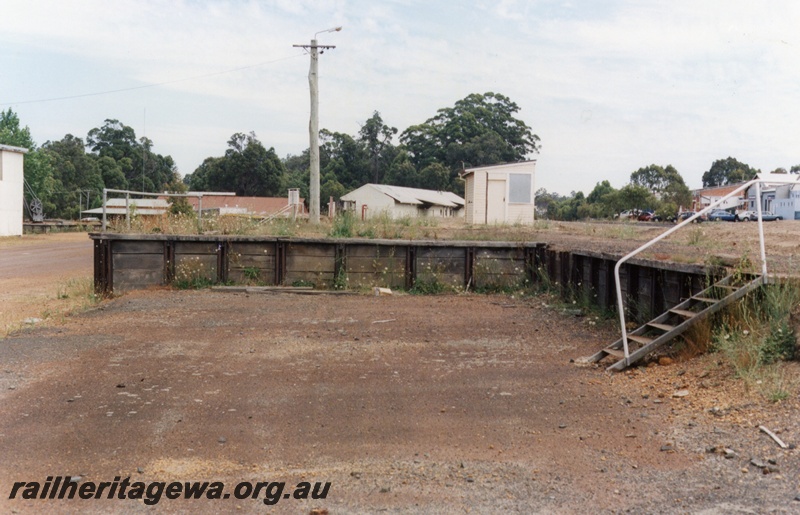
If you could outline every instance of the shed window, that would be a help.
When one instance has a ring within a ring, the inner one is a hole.
[[[531,204],[531,198],[532,174],[513,174],[509,174],[509,203],[518,203]]]

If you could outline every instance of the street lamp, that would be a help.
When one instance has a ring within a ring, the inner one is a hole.
[[[309,76],[310,96],[310,115],[309,132],[310,182],[309,219],[312,224],[318,224],[320,220],[320,173],[319,150],[319,127],[318,74],[318,60],[319,50],[332,49],[336,46],[322,45],[317,45],[317,34],[341,31],[342,27],[338,26],[315,33],[310,45],[295,45],[293,46],[308,49],[311,57]]]

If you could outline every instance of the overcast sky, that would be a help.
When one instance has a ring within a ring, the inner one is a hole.
[[[732,0],[627,1],[623,0],[550,1],[320,0],[2,0],[3,27],[0,31],[0,109],[13,108],[39,144],[71,134],[82,138],[106,119],[117,119],[154,141],[154,152],[173,156],[182,174],[192,173],[205,157],[222,155],[233,132],[252,132],[282,157],[308,148],[308,56],[292,44],[307,44],[316,32],[341,25],[343,31],[318,34],[319,43],[337,46],[320,57],[320,127],[354,135],[375,110],[380,112],[385,122],[401,131],[472,93],[498,92],[508,96],[521,107],[518,115],[542,139],[535,186],[565,194],[577,189],[588,193],[598,181],[608,180],[618,189],[626,184],[632,171],[649,164],[674,165],[693,189],[714,160],[731,156],[764,171],[800,164],[800,3],[795,0],[760,2]]]

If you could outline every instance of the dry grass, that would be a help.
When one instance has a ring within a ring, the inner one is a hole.
[[[38,309],[33,306],[17,306],[17,310],[0,313],[0,338],[4,338],[10,334],[28,326],[44,323],[63,322],[65,318],[84,311],[96,305],[102,299],[94,293],[93,278],[88,276],[75,277],[64,280],[55,286],[52,294],[43,299],[37,298],[32,300],[37,303]],[[20,315],[24,312],[29,313],[24,319],[20,319]]]
[[[687,360],[706,353],[713,344],[713,322],[707,318],[695,323],[682,336],[683,344],[678,346],[676,353],[676,357],[681,360]]]

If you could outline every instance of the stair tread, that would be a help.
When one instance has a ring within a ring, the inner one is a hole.
[[[697,315],[697,313],[692,311],[674,308],[673,308],[669,310],[669,311],[676,314],[687,317],[691,318]]]
[[[704,302],[714,303],[719,302],[720,299],[714,299],[709,297],[699,296],[693,296],[692,299],[697,300]]]
[[[661,330],[667,332],[673,330],[676,326],[665,324],[651,322],[647,324],[647,325]]]
[[[607,348],[603,350],[609,355],[613,356],[617,358],[624,358],[624,351],[619,349],[617,349]]]
[[[651,338],[642,336],[634,335],[628,335],[628,339],[631,340],[638,342],[638,343],[647,344],[653,341],[655,339]]]

